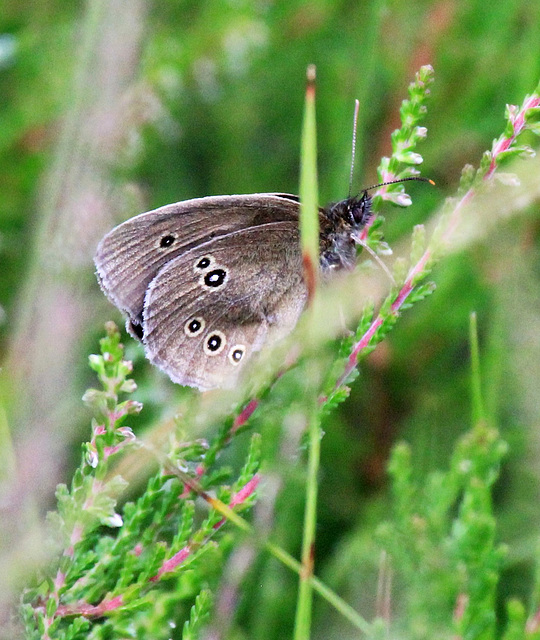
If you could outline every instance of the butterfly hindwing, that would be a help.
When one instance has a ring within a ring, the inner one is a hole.
[[[297,221],[281,221],[239,230],[203,243],[186,251],[163,266],[150,284],[144,301],[143,324],[143,339],[149,359],[165,371],[176,382],[206,389],[232,381],[245,361],[266,342],[280,338],[292,330],[305,304],[306,292],[303,282]]]

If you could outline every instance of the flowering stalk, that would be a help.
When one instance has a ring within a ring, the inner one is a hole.
[[[125,481],[119,476],[106,480],[110,465],[110,458],[135,440],[133,433],[129,427],[121,426],[127,416],[138,413],[143,405],[131,400],[119,402],[119,393],[130,393],[136,389],[136,383],[127,377],[132,371],[131,363],[122,359],[123,351],[118,330],[113,323],[106,323],[107,336],[101,340],[101,355],[92,355],[89,359],[90,365],[98,374],[103,390],[89,389],[82,398],[95,412],[96,417],[92,423],[92,439],[83,445],[81,465],[75,473],[70,490],[64,484],[57,487],[58,513],[49,514],[49,521],[65,541],[59,568],[53,581],[51,592],[41,601],[45,613],[43,638],[49,639],[49,631],[60,606],[61,595],[66,588],[67,576],[74,567],[76,546],[94,530],[100,526],[120,527],[124,521],[116,511],[116,497],[125,487]]]
[[[516,139],[524,130],[529,129],[540,135],[540,130],[536,123],[528,123],[538,114],[540,107],[540,95],[536,93],[526,97],[521,108],[510,104],[507,108],[508,125],[504,133],[493,143],[491,152],[486,152],[474,178],[468,166],[464,171],[461,190],[468,181],[468,187],[451,211],[442,232],[436,232],[431,246],[427,248],[410,271],[397,295],[391,294],[392,300],[389,307],[384,305],[376,318],[359,340],[354,343],[342,375],[336,380],[335,391],[343,385],[355,368],[359,357],[368,347],[372,346],[377,333],[386,323],[393,323],[417,285],[430,271],[442,247],[450,243],[459,224],[463,207],[475,197],[481,184],[491,181],[502,160],[514,156],[531,155],[533,150],[525,146],[516,146]],[[421,292],[423,296],[430,292],[430,288]]]
[[[76,615],[98,618],[127,604],[124,596],[120,594],[114,597],[102,600],[99,604],[95,605],[80,601],[72,605],[60,605],[55,612],[55,617],[62,617]],[[209,541],[210,535],[201,542],[191,542],[185,546],[162,564],[157,573],[152,577],[147,582],[157,582],[164,574],[172,572],[184,562],[198,549]],[[259,482],[259,476],[255,475],[244,487],[233,496],[229,504],[230,509],[246,502],[253,494]],[[223,518],[213,525],[213,532],[218,530],[226,523],[227,519]]]

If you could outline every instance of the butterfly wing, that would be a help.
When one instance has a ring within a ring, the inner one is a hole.
[[[250,194],[248,195],[219,196],[194,199],[168,205],[130,219],[116,227],[103,238],[96,251],[95,262],[101,287],[109,299],[121,310],[129,316],[128,326],[136,337],[141,338],[141,327],[145,294],[149,285],[164,265],[203,243],[240,230],[274,222],[298,220],[298,202],[295,197],[284,194]]]
[[[164,370],[176,383],[198,387],[203,390],[232,383],[245,361],[266,342],[276,340],[291,332],[305,304],[307,294],[303,280],[298,226],[298,222],[282,221],[269,223],[230,233],[189,249],[163,266],[149,285],[144,304],[143,321],[143,338],[149,360]]]

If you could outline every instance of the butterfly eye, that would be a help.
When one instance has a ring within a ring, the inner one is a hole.
[[[160,247],[164,248],[168,248],[169,247],[173,244],[175,240],[175,236],[171,235],[166,235],[161,238],[160,243]]]
[[[211,256],[204,256],[197,261],[193,267],[197,270],[203,270],[207,269],[211,265],[214,260]]]
[[[189,337],[195,337],[199,335],[204,330],[205,326],[205,320],[201,317],[194,317],[187,321],[184,326],[184,330],[185,334]]]
[[[245,345],[237,344],[231,349],[228,355],[231,362],[235,366],[239,364],[245,354]]]
[[[227,277],[227,271],[222,268],[217,268],[206,273],[203,278],[204,285],[211,288],[218,288],[225,284]]]
[[[367,192],[364,192],[360,198],[353,201],[349,210],[352,225],[363,227],[370,219],[372,215],[371,209],[372,205],[372,199]]]
[[[225,346],[226,342],[226,337],[222,332],[218,331],[213,331],[208,337],[205,342],[204,346],[204,350],[207,355],[211,356],[218,355],[222,351]]]

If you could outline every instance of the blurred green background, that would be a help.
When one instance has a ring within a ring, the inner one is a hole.
[[[519,104],[540,80],[540,2],[527,0],[410,2],[315,0],[159,1],[129,0],[23,3],[3,0],[0,18],[0,351],[4,363],[0,391],[15,449],[15,462],[3,446],[10,494],[20,496],[19,509],[8,513],[10,536],[24,527],[23,513],[52,509],[54,484],[68,479],[88,429],[88,416],[79,399],[93,380],[86,364],[107,319],[122,320],[98,289],[91,258],[99,238],[116,223],[144,210],[196,196],[273,191],[297,192],[300,137],[306,65],[316,63],[320,204],[346,196],[348,188],[353,104],[358,97],[360,106],[355,189],[374,183],[380,156],[390,154],[390,133],[399,126],[399,105],[420,65],[432,64],[436,73],[427,118],[428,137],[418,150],[425,157],[421,172],[437,182],[436,188],[412,184],[413,207],[385,210],[387,240],[392,244],[434,213],[447,195],[455,194],[462,166],[477,163],[503,129],[505,104]],[[538,205],[465,252],[451,256],[436,268],[436,294],[410,311],[364,365],[348,402],[325,426],[317,553],[318,574],[332,578],[372,616],[374,590],[370,535],[387,506],[386,460],[392,444],[403,437],[412,443],[418,476],[446,463],[456,438],[470,427],[468,340],[468,314],[478,312],[486,404],[490,417],[512,447],[496,494],[501,538],[512,546],[500,596],[527,594],[538,531],[538,452],[540,356],[539,219]],[[139,431],[173,412],[176,399],[184,393],[145,363],[140,348],[126,338],[146,408],[136,426]],[[275,566],[260,572],[268,587],[253,619],[244,611],[249,637],[279,637],[284,582],[294,586],[295,578]],[[298,551],[302,512],[295,482],[281,494],[275,527],[285,547]],[[316,613],[316,634],[337,633],[333,618]]]

